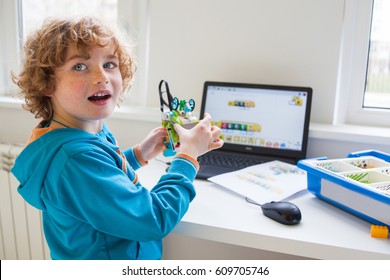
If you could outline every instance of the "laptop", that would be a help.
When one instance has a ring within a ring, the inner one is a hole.
[[[204,179],[224,173],[235,171],[253,165],[276,160],[294,164],[299,160],[306,157],[312,95],[312,88],[292,86],[206,81],[204,85],[200,114],[202,118],[205,112],[211,115],[213,124],[221,128],[224,145],[219,149],[211,151],[199,157],[200,168],[197,175],[197,179]]]

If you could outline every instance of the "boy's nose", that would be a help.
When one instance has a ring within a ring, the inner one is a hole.
[[[93,82],[96,84],[108,83],[108,78],[104,70],[99,68],[97,69],[95,69],[93,76]]]

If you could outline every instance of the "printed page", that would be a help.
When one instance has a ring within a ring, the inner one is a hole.
[[[228,189],[234,192],[257,202],[261,204],[272,201],[279,201],[287,198],[298,192],[307,188],[307,179],[306,172],[295,165],[290,164],[279,161],[273,161],[245,168],[240,170],[219,175],[209,178],[208,180]]]

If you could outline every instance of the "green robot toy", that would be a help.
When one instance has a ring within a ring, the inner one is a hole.
[[[177,153],[180,148],[180,141],[179,137],[173,127],[174,124],[176,123],[182,126],[187,129],[194,127],[199,121],[194,115],[193,111],[195,107],[195,102],[192,98],[188,102],[184,100],[179,100],[177,97],[173,98],[170,92],[169,87],[167,81],[162,80],[159,85],[160,107],[162,114],[162,126],[165,127],[168,133],[168,136],[165,141],[165,147],[163,151],[163,155],[167,157],[173,156]],[[166,94],[166,99],[164,99],[164,94]]]

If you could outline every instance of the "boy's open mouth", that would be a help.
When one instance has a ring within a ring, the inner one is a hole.
[[[100,92],[102,93],[97,93],[92,96],[88,97],[88,100],[94,102],[103,101],[108,99],[111,98],[111,94],[104,92]]]

